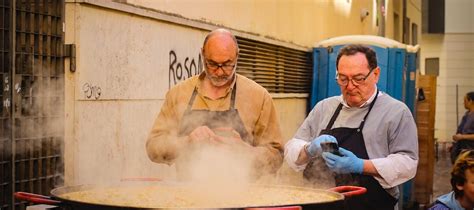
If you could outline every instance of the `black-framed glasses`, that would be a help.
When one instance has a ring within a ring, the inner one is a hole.
[[[229,72],[235,69],[236,64],[219,64],[211,61],[205,60],[205,62],[207,69],[214,71],[215,71],[220,68],[224,71]]]
[[[376,68],[372,69],[371,69],[367,75],[357,75],[351,78],[348,77],[344,75],[338,75],[340,74],[336,73],[336,78],[335,78],[338,84],[342,86],[347,86],[350,80],[354,86],[356,86],[364,84],[365,81],[375,69]]]

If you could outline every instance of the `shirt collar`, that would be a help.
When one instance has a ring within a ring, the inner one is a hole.
[[[369,104],[374,100],[378,90],[378,88],[376,87],[374,92],[368,100],[359,106],[359,108],[362,108]],[[344,107],[349,108],[351,108],[347,103],[342,94],[341,95],[341,103],[342,103]],[[380,91],[378,96],[379,96],[383,95],[382,91],[381,93]]]
[[[464,208],[460,205],[459,201],[455,198],[455,195],[453,191],[450,192],[450,193],[440,196],[437,200],[442,203],[444,204],[448,207],[453,210],[464,210]]]

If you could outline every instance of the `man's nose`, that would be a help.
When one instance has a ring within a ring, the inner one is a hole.
[[[222,66],[218,66],[216,70],[214,72],[216,75],[221,76],[225,74],[225,72]]]
[[[351,80],[349,80],[347,85],[346,88],[347,89],[351,90],[356,88],[358,86],[354,85],[352,78]]]

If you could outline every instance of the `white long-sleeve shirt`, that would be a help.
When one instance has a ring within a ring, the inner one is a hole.
[[[380,176],[373,177],[393,196],[398,198],[398,191],[397,186],[407,181],[415,176],[418,162],[418,148],[417,129],[412,114],[406,105],[386,94],[379,94],[376,102],[366,121],[362,132],[364,137],[365,145],[370,160],[373,163]],[[295,135],[285,146],[285,159],[291,168],[297,171],[303,171],[307,164],[299,165],[295,163],[304,145],[316,138],[322,130],[326,128],[339,103],[343,102],[342,96],[335,96],[319,102],[313,109],[300,127]],[[359,126],[369,107],[370,102],[360,107],[353,107],[343,106],[341,111],[332,128],[343,127],[355,128]]]

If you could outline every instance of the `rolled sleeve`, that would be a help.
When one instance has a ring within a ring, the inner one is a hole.
[[[304,147],[305,144],[307,144],[307,141],[295,138],[294,138],[290,140],[285,144],[285,151],[284,156],[286,161],[290,167],[296,171],[301,171],[305,169],[307,164],[297,165],[296,162],[299,156],[300,152]]]
[[[265,92],[263,105],[261,109],[260,114],[256,123],[255,129],[253,133],[254,135],[254,146],[257,147],[256,157],[256,166],[258,170],[264,173],[276,173],[281,166],[283,162],[283,158],[282,154],[283,152],[282,139],[279,122],[275,107],[272,100],[270,95],[266,92]]]
[[[414,177],[416,173],[417,168],[418,160],[414,159],[407,155],[403,154],[392,154],[384,158],[380,158],[371,160],[374,165],[380,176],[375,176],[375,179],[381,184],[383,188],[391,188],[401,184]]]

